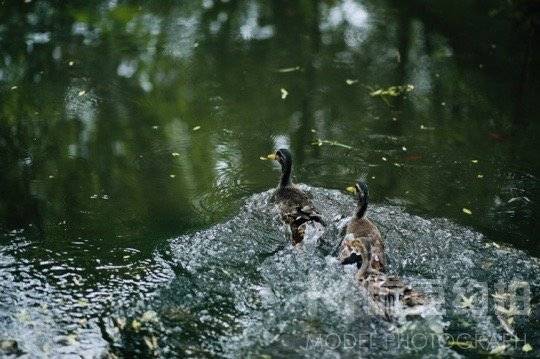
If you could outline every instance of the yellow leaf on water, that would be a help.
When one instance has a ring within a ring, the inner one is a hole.
[[[336,141],[325,140],[321,140],[320,138],[313,142],[312,141],[312,145],[322,146],[323,145],[328,145],[340,147],[348,149],[352,149],[353,147],[350,146]]]
[[[522,351],[525,352],[529,352],[533,350],[532,346],[528,343],[527,342],[524,346],[523,344]]]
[[[170,178],[174,178],[177,176],[174,174],[170,174],[169,176]]]
[[[472,211],[471,210],[466,208],[462,208],[462,212],[469,215],[472,215]]]
[[[298,71],[302,68],[299,66],[295,66],[297,67],[282,68],[277,70],[277,72],[282,73],[286,73],[291,72]]]
[[[84,90],[82,90],[78,92],[78,96],[82,96],[87,92]]]
[[[194,126],[192,130],[194,131],[197,131],[201,129],[201,126],[195,126],[195,128]]]
[[[176,157],[180,156],[180,154],[176,152],[174,152],[170,154],[174,157]]]
[[[75,65],[74,64],[74,61],[69,61],[68,65],[71,66]]]
[[[281,93],[281,99],[286,99],[287,95],[288,97],[288,91],[284,88],[282,88],[280,89]]]
[[[390,96],[394,97],[397,96],[410,92],[414,90],[414,86],[409,84],[405,85],[399,86],[392,86],[385,89],[379,89],[371,92],[369,95],[373,97],[378,96],[385,97]]]
[[[471,162],[476,164],[477,162],[478,164],[478,160],[474,159],[475,160],[471,160]]]
[[[352,85],[358,82],[358,80],[356,79],[348,79],[345,81],[347,85]]]

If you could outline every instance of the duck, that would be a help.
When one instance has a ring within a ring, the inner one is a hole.
[[[325,222],[308,195],[292,182],[292,155],[288,149],[282,148],[267,156],[268,159],[277,161],[281,167],[281,176],[277,187],[271,196],[270,201],[278,206],[281,218],[289,227],[291,232],[291,238],[294,245],[301,243],[304,238],[307,223],[318,223],[325,227]]]
[[[347,191],[357,195],[357,204],[351,219],[348,221],[338,257],[339,261],[342,265],[349,265],[353,264],[357,265],[356,279],[362,287],[366,289],[374,304],[376,311],[384,315],[387,319],[391,318],[396,303],[402,303],[409,307],[415,307],[426,303],[424,294],[415,290],[396,276],[391,276],[386,273],[387,268],[384,243],[379,229],[366,215],[369,199],[368,185],[362,181],[358,181],[353,188],[348,186]]]
[[[357,264],[359,271],[359,276],[363,276],[370,272],[384,272],[386,265],[384,243],[380,232],[378,228],[366,215],[369,199],[369,191],[366,183],[362,181],[358,181],[354,187],[348,187],[347,191],[351,192],[357,195],[357,205],[351,219],[347,222],[346,230],[339,257],[342,264]]]

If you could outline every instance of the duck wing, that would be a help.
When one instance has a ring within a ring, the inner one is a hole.
[[[293,242],[296,244],[302,241],[305,233],[305,224],[309,222],[316,222],[325,226],[325,223],[322,217],[306,194],[296,187],[286,187],[284,188],[278,188],[272,197],[272,201],[277,203],[279,208],[282,220],[289,225],[292,235]]]

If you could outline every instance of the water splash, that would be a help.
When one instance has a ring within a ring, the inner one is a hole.
[[[159,354],[163,356],[308,356],[343,357],[403,355],[456,356],[460,353],[484,353],[499,349],[504,344],[506,353],[520,349],[510,345],[493,304],[494,288],[514,282],[526,282],[532,294],[532,311],[537,311],[540,267],[538,260],[527,256],[524,252],[490,243],[480,234],[444,219],[428,219],[408,214],[394,206],[371,206],[368,215],[381,229],[388,253],[390,274],[399,276],[414,287],[427,293],[433,304],[415,316],[405,315],[396,321],[388,321],[372,313],[366,294],[356,283],[352,269],[342,267],[335,258],[335,251],[339,244],[339,226],[354,207],[353,199],[337,191],[302,186],[311,195],[329,225],[321,236],[310,238],[298,248],[293,247],[275,209],[268,203],[271,191],[250,196],[236,216],[225,222],[195,233],[172,239],[156,251],[153,258],[144,263],[144,275],[134,276],[132,269],[121,269],[109,278],[111,282],[79,287],[60,284],[76,271],[76,266],[60,267],[57,260],[41,265],[15,260],[15,247],[28,247],[23,238],[2,251],[2,336],[16,339],[24,350],[44,353],[79,352],[84,348],[107,350],[123,355]],[[526,338],[538,347],[530,314],[515,315],[511,325],[520,339]],[[464,333],[490,339],[470,349],[461,349],[454,346]],[[41,302],[55,309],[49,313],[38,315]],[[52,343],[45,334],[60,333]],[[18,318],[29,318],[34,330]],[[88,299],[88,304],[82,305],[80,298]]]

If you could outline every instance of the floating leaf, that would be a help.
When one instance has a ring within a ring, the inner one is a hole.
[[[524,346],[523,344],[522,351],[525,352],[529,352],[533,350],[532,346],[528,343],[527,342]]]
[[[410,92],[414,90],[414,86],[409,84],[405,85],[397,86],[392,86],[385,89],[380,89],[370,92],[370,96],[374,97],[378,96],[383,97],[394,97]]]
[[[380,158],[384,161],[387,161],[387,158],[386,157],[382,157]]]
[[[347,85],[352,85],[358,82],[360,80],[354,79],[348,79],[345,81]]]
[[[478,164],[478,160],[474,159],[476,160],[471,160],[471,162],[476,164],[477,162]]]
[[[472,215],[472,211],[471,210],[466,208],[462,208],[462,212],[469,215]]]
[[[480,179],[484,177],[484,175],[480,174],[479,175],[478,173],[477,178],[481,178]]]
[[[160,127],[156,125],[152,126],[153,131],[154,130],[156,130]]]
[[[82,90],[78,92],[78,96],[82,96],[87,92],[84,90]]]
[[[176,157],[180,156],[180,154],[176,152],[174,152],[170,154],[174,157]]]
[[[201,126],[195,126],[195,128],[194,126],[192,130],[194,131],[197,131],[201,129]]]
[[[402,146],[402,150],[405,151],[407,151],[407,148],[404,146]]]
[[[174,174],[170,174],[169,176],[170,178],[174,178],[177,176]]]
[[[282,73],[287,73],[297,71],[298,71],[302,68],[299,66],[295,66],[297,67],[282,68],[277,70],[277,72]]]
[[[74,61],[69,61],[68,64],[69,66],[73,66],[74,65]]]
[[[270,160],[268,158],[264,156],[260,156],[260,158],[259,156],[260,160],[265,160],[263,161],[268,160]]]
[[[11,90],[15,90],[19,87],[17,86],[13,86],[12,85]]]
[[[282,88],[280,89],[281,93],[281,99],[286,99],[286,98],[288,95],[288,91],[286,89]]]
[[[99,196],[97,194],[93,194],[95,195],[90,196],[90,199],[95,199]]]
[[[425,126],[422,124],[421,123],[420,129],[423,130],[433,130],[436,128],[432,127],[429,127]]]
[[[345,144],[334,141],[318,139],[314,142],[312,142],[312,146],[313,145],[321,146],[325,144],[328,145],[340,147],[348,149],[352,149],[353,147],[350,146]]]

